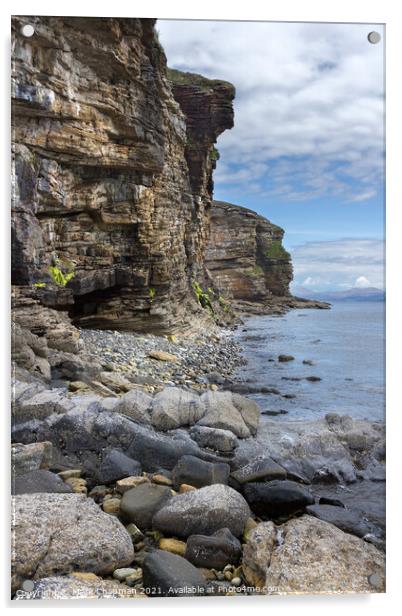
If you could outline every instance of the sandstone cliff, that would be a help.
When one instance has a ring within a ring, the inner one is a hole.
[[[290,255],[282,245],[284,230],[254,212],[244,207],[214,200],[211,212],[211,231],[206,253],[206,264],[220,292],[241,309],[266,311],[282,302],[286,304],[291,300],[289,285],[292,279],[292,267]]]
[[[67,310],[76,324],[89,327],[131,329],[162,332],[183,331],[194,326],[194,314],[207,321],[209,312],[202,309],[193,288],[194,281],[205,282],[204,252],[208,233],[208,213],[212,196],[213,144],[220,133],[233,125],[233,85],[203,79],[201,84],[175,83],[171,88],[172,73],[168,81],[165,55],[154,32],[154,19],[132,19],[44,17],[26,18],[13,18],[13,231],[12,235],[13,283],[22,289],[48,307]],[[67,263],[75,275],[63,289],[52,283],[48,267]],[[27,22],[35,26],[33,38],[24,38],[20,27]]]

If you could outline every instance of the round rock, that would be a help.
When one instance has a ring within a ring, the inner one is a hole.
[[[244,498],[232,488],[219,484],[205,487],[198,490],[181,494],[173,498],[161,509],[157,512],[153,519],[153,526],[165,534],[187,537],[194,534],[211,535],[219,529],[227,528],[237,537],[242,535],[247,519],[250,515],[250,509]]]

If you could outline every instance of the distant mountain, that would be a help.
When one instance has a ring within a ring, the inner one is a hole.
[[[360,288],[352,288],[342,291],[313,291],[304,287],[298,287],[293,290],[293,295],[304,297],[308,299],[315,299],[325,301],[385,301],[385,291],[374,287]]]

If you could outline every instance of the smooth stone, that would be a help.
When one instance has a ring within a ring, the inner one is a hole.
[[[112,449],[103,453],[102,460],[98,470],[98,482],[106,484],[111,483],[129,476],[137,476],[141,474],[141,465],[138,461],[131,458],[120,450],[116,449]]]
[[[190,455],[184,455],[178,462],[174,468],[172,474],[173,484],[178,487],[183,484],[188,484],[199,488],[210,485],[217,484],[227,484],[230,472],[230,468],[228,464],[224,463],[213,463],[205,461]]]
[[[242,535],[247,519],[250,515],[250,510],[248,504],[240,494],[228,486],[220,484],[211,485],[198,490],[181,494],[173,498],[161,509],[157,512],[153,519],[153,527],[165,534],[187,537],[194,534],[210,535],[222,528],[228,528],[237,538]]]
[[[17,589],[25,579],[36,579],[53,575],[67,575],[74,570],[90,571],[102,575],[109,575],[117,568],[129,565],[134,558],[134,550],[130,536],[116,517],[105,514],[93,500],[81,494],[48,494],[43,493],[22,495],[13,497],[12,536],[12,571],[13,589]]]
[[[331,505],[319,504],[306,507],[306,512],[321,520],[328,522],[336,526],[345,532],[350,533],[359,537],[363,537],[371,531],[370,526],[363,521],[357,513],[344,508]]]
[[[287,362],[291,361],[295,359],[294,356],[284,354],[280,354],[278,357],[278,362]]]
[[[285,469],[269,457],[263,456],[252,461],[231,474],[231,475],[238,483],[243,484],[247,482],[253,482],[263,480],[267,481],[277,479],[286,479],[287,473]]]
[[[121,502],[121,511],[127,522],[132,522],[137,525],[140,530],[148,529],[152,527],[152,519],[155,514],[162,507],[172,498],[171,490],[167,487],[149,483],[151,484],[142,484],[124,493]]]
[[[196,491],[197,489],[196,487],[188,484],[181,484],[179,487],[179,494],[185,493],[187,492]]]
[[[162,550],[155,550],[144,559],[143,566],[143,585],[146,594],[150,596],[197,596],[205,594],[206,588],[206,581],[200,573],[197,568],[182,557]]]
[[[221,453],[231,453],[238,445],[238,441],[235,435],[231,431],[203,426],[194,426],[190,431],[191,438],[201,447],[209,448]]]
[[[240,541],[226,527],[215,532],[212,536],[198,535],[192,535],[188,537],[184,557],[196,566],[199,567],[222,569],[230,563],[237,564],[240,558],[242,553]]]
[[[249,483],[244,486],[244,495],[248,503],[255,514],[261,517],[270,517],[275,518],[302,510],[307,506],[314,503],[314,498],[306,488],[294,482],[286,480],[276,480],[268,482]]]
[[[14,478],[13,477],[12,486],[12,494],[19,494],[50,493],[70,493],[73,491],[71,487],[62,480],[58,475],[47,470],[39,469]]]
[[[259,405],[253,400],[240,395],[236,393],[232,393],[232,401],[234,405],[238,410],[244,422],[252,435],[256,435],[259,423],[259,420],[261,411]]]
[[[310,382],[317,382],[322,380],[321,377],[313,376],[309,376],[304,379]]]

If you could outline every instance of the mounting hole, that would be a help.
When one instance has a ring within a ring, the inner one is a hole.
[[[369,42],[372,44],[377,44],[380,42],[381,38],[381,36],[379,32],[373,31],[369,33],[367,37]]]
[[[28,38],[33,36],[35,32],[35,31],[34,27],[30,24],[25,24],[21,29],[23,36],[28,37]]]

